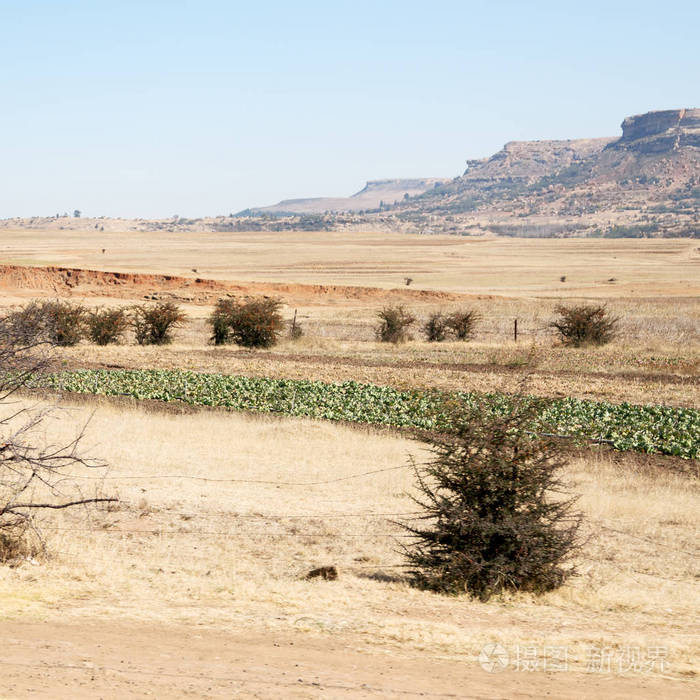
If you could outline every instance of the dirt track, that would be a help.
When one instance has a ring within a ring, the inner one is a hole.
[[[295,636],[212,630],[200,627],[165,627],[94,621],[82,625],[6,621],[1,624],[4,638],[0,696],[12,698],[138,698],[148,695],[160,698],[183,697],[293,698],[333,697],[337,698],[406,697],[513,698],[648,698],[671,697],[677,700],[696,697],[692,684],[642,676],[616,677],[599,674],[526,672],[487,673],[476,661],[460,666],[436,658],[401,655],[372,655],[354,650],[352,641],[335,636],[311,637],[300,633]]]

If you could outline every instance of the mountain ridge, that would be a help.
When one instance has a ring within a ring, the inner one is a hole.
[[[338,207],[294,220],[294,216],[273,220],[284,212],[272,208],[247,211],[250,225],[280,230],[311,225],[319,229],[340,230],[370,226],[379,229],[432,233],[523,235],[528,236],[700,236],[700,109],[658,110],[624,118],[620,135],[562,140],[510,141],[491,157],[467,160],[463,174],[437,183],[421,192],[391,199],[386,197],[374,211]]]
[[[257,207],[245,210],[239,214],[319,214],[327,212],[351,212],[377,208],[390,205],[408,195],[409,197],[421,194],[437,184],[447,182],[447,178],[396,178],[387,179],[368,180],[363,188],[349,197],[324,197],[298,198],[282,200],[276,204],[262,207]]]
[[[92,226],[101,230],[282,231],[296,230],[329,231],[369,230],[395,232],[542,237],[600,236],[605,237],[700,237],[700,108],[653,111],[625,118],[621,125],[622,135],[564,140],[508,141],[501,150],[487,158],[466,160],[466,169],[454,178],[373,179],[351,197],[294,199],[225,216],[188,219],[174,217],[155,220],[133,219],[83,219],[64,216],[0,220],[0,228],[81,229]]]

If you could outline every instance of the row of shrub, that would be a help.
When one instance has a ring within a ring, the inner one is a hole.
[[[555,331],[564,344],[577,347],[584,345],[602,345],[611,341],[617,334],[619,319],[611,314],[604,305],[593,305],[583,304],[569,307],[560,305],[555,308],[558,317],[550,323],[550,327]],[[477,323],[481,320],[481,315],[472,310],[461,310],[446,314],[439,312],[432,313],[421,328],[422,334],[428,342],[440,342],[450,338],[463,341],[469,340],[474,336]],[[417,321],[416,317],[402,306],[384,308],[378,313],[379,323],[376,331],[377,339],[383,342],[401,343],[411,338],[410,329]]]
[[[82,305],[60,300],[33,301],[6,316],[4,321],[18,339],[26,345],[45,342],[64,347],[77,345],[82,339],[87,339],[99,345],[106,345],[120,342],[129,328],[133,330],[136,341],[139,345],[164,344],[172,341],[172,331],[187,319],[184,314],[174,302],[136,305],[126,308],[103,308],[89,309]]]
[[[91,311],[82,305],[58,300],[32,302],[7,316],[6,321],[17,336],[29,343],[44,340],[59,346],[72,346],[84,339],[103,345],[121,342],[130,327],[133,331],[136,342],[141,345],[162,345],[172,341],[172,331],[186,322],[186,317],[178,305],[170,301],[136,305],[126,308],[98,308]],[[264,297],[240,298],[220,298],[208,320],[214,345],[233,343],[245,347],[268,348],[277,343],[286,325],[281,313],[282,302],[277,298]],[[550,324],[565,345],[605,344],[614,338],[619,320],[608,312],[605,306],[579,305],[570,307],[558,306],[555,310],[559,317]],[[448,339],[467,341],[473,337],[481,315],[473,310],[461,309],[449,313],[432,312],[420,329],[427,342],[441,342]],[[401,343],[411,338],[410,330],[418,320],[404,306],[384,307],[378,312],[377,339],[382,342]],[[289,329],[290,338],[296,339],[303,334],[302,327],[296,324],[296,315]]]
[[[101,346],[121,342],[130,328],[133,332],[135,340],[139,345],[163,345],[171,342],[173,331],[185,323],[187,318],[179,306],[171,301],[135,305],[125,308],[103,308],[89,309],[80,304],[59,300],[34,301],[4,317],[5,323],[25,345],[42,342],[64,347],[73,346],[86,339]],[[244,299],[230,298],[220,299],[208,320],[212,332],[211,341],[217,345],[231,342],[247,347],[270,347],[277,342],[286,324],[280,313],[281,300],[265,297]],[[303,331],[295,320],[290,329],[290,337],[299,338]]]
[[[481,316],[474,310],[461,310],[445,314],[441,312],[435,312],[431,314],[421,329],[426,339],[432,342],[440,342],[446,340],[450,336],[457,340],[466,341],[473,337],[475,327]],[[410,338],[409,329],[415,324],[417,319],[401,305],[394,307],[387,307],[378,312],[379,322],[376,332],[377,339],[384,342],[400,343]]]

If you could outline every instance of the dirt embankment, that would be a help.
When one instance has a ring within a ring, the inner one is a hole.
[[[110,296],[124,298],[157,298],[161,295],[196,304],[210,304],[223,295],[268,295],[282,297],[284,301],[296,301],[311,304],[333,301],[434,302],[456,301],[470,296],[430,290],[390,289],[354,286],[222,281],[192,277],[103,271],[58,267],[35,267],[12,265],[0,265],[0,289],[31,290],[63,296]]]

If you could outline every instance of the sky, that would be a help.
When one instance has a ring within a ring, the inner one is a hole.
[[[591,0],[587,2],[428,0],[225,1],[221,0],[0,0],[0,218],[53,215],[80,209],[84,216],[138,217],[215,216],[296,197],[349,195],[363,187],[366,180],[399,177],[455,177],[463,172],[466,159],[490,156],[511,140],[616,136],[623,117],[658,109],[700,107],[700,2],[680,0],[670,3]]]

